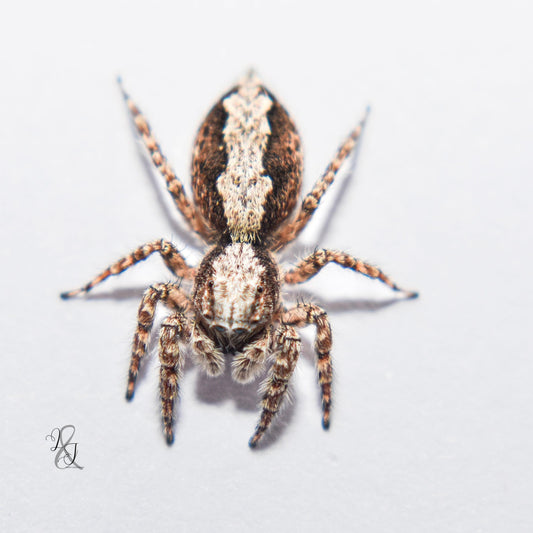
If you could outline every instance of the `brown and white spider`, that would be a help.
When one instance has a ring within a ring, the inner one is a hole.
[[[343,143],[324,173],[293,214],[300,192],[303,162],[300,139],[294,124],[283,107],[251,71],[217,102],[200,127],[195,144],[192,165],[194,202],[188,198],[183,187],[164,157],[145,118],[123,89],[123,94],[138,130],[177,207],[193,231],[210,247],[198,267],[189,266],[175,246],[166,240],[159,240],[143,245],[111,266],[83,287],[60,295],[65,299],[87,292],[112,275],[117,275],[157,251],[179,281],[153,285],[144,293],[138,312],[138,321],[133,343],[126,398],[132,400],[140,365],[146,353],[157,303],[162,303],[172,312],[162,321],[159,340],[160,392],[165,437],[170,445],[173,441],[173,411],[184,359],[180,346],[190,344],[196,361],[210,377],[224,373],[225,355],[232,354],[231,371],[234,380],[244,383],[254,380],[270,355],[274,359],[264,384],[261,416],[249,445],[256,446],[279,409],[300,354],[301,342],[295,329],[312,323],[316,328],[316,363],[321,391],[324,428],[328,429],[330,421],[332,370],[330,350],[332,342],[330,325],[325,311],[313,303],[302,303],[290,308],[284,307],[280,297],[281,283],[296,284],[308,280],[330,262],[379,280],[408,297],[415,297],[416,293],[403,291],[379,269],[342,252],[319,248],[285,273],[280,269],[275,254],[295,239],[308,223],[343,162],[355,147],[364,123],[364,119]],[[181,286],[181,279],[193,281],[190,295]]]

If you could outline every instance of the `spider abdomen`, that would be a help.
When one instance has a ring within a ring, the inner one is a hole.
[[[201,126],[196,140],[193,161],[193,185],[195,201],[203,216],[218,234],[230,235],[232,242],[263,242],[287,219],[294,209],[300,190],[303,160],[299,136],[293,123],[285,110],[254,74],[249,74],[213,107]]]

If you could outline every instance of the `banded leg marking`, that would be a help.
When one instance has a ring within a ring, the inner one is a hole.
[[[196,272],[196,269],[187,265],[181,254],[173,244],[165,240],[158,240],[141,246],[127,256],[113,264],[83,287],[67,292],[60,294],[61,298],[66,299],[82,294],[86,293],[109,277],[114,275],[118,275],[137,263],[146,259],[155,252],[159,252],[167,267],[178,277],[189,279],[193,279]]]
[[[317,355],[317,359],[316,363],[318,375],[318,379],[321,390],[322,406],[323,413],[322,422],[324,429],[328,429],[330,424],[331,398],[331,388],[333,372],[331,358],[332,336],[329,320],[325,311],[317,305],[305,303],[289,309],[284,313],[282,319],[284,323],[289,324],[295,327],[301,327],[312,324],[316,325],[316,339],[314,347]]]
[[[262,407],[262,411],[261,416],[255,431],[249,442],[250,447],[255,447],[270,425],[274,417],[279,410],[287,389],[290,378],[295,368],[301,349],[301,341],[293,327],[288,325],[282,324],[279,329],[278,338],[278,352],[264,384],[264,395],[261,403]]]
[[[284,281],[289,284],[303,283],[315,275],[325,266],[331,262],[360,273],[373,279],[377,279],[389,286],[392,290],[404,293],[407,298],[416,298],[418,293],[401,289],[387,276],[378,268],[368,264],[346,253],[324,249],[319,249],[301,261],[292,269],[285,274]]]
[[[171,283],[165,284],[156,284],[146,290],[139,306],[137,327],[134,336],[128,378],[126,397],[129,401],[133,398],[135,385],[141,362],[146,354],[151,328],[152,329],[156,307],[158,302],[162,302],[177,311],[181,311],[186,305],[180,305],[180,302],[188,305],[188,299],[184,292],[175,285]]]
[[[176,175],[168,163],[152,133],[149,123],[123,87],[121,79],[119,77],[118,82],[125,101],[131,114],[137,130],[141,137],[145,146],[149,152],[152,160],[158,171],[162,174],[166,181],[167,188],[171,195],[177,208],[182,214],[191,228],[203,238],[209,241],[209,233],[201,216],[194,205],[188,198],[182,183]]]
[[[273,248],[278,250],[294,240],[305,227],[311,218],[314,212],[317,208],[322,197],[334,180],[339,169],[346,159],[354,149],[364,127],[368,115],[369,109],[368,109],[357,127],[353,130],[339,148],[334,158],[330,163],[322,176],[316,183],[311,192],[305,196],[299,209],[294,219],[283,228],[276,237]]]
[[[167,444],[172,444],[174,440],[173,426],[174,412],[174,405],[179,393],[179,385],[182,375],[182,370],[184,358],[179,349],[179,342],[187,342],[190,336],[190,327],[186,318],[182,311],[168,316],[163,322],[161,326],[159,341],[160,377],[160,394],[164,431]]]

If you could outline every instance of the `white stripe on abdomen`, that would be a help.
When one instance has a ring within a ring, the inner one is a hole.
[[[267,114],[273,104],[272,99],[262,93],[259,79],[253,74],[244,78],[240,83],[237,91],[224,99],[222,104],[229,115],[223,132],[227,153],[227,168],[217,179],[217,189],[223,200],[224,212],[233,241],[253,241],[260,230],[266,199],[273,187],[271,178],[265,175],[262,161],[271,131],[267,118]]]

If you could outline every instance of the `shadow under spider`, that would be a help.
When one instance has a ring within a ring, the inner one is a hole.
[[[228,353],[225,357],[226,365],[224,374],[215,378],[198,371],[196,383],[196,396],[200,401],[210,404],[221,404],[231,399],[238,410],[256,413],[258,421],[261,412],[259,387],[267,375],[270,365],[266,365],[260,375],[250,383],[244,384],[237,383],[232,379],[231,372],[232,355]],[[277,441],[294,416],[296,402],[292,384],[290,384],[279,412],[274,419],[268,431],[258,445],[257,450],[266,448]],[[250,427],[250,435],[253,431],[254,427]]]
[[[391,298],[384,300],[356,299],[347,298],[334,300],[325,298],[310,291],[306,290],[297,289],[288,291],[284,295],[284,301],[295,304],[299,302],[311,302],[316,303],[325,309],[329,313],[338,313],[356,311],[371,312],[375,312],[406,300],[400,297]]]
[[[285,301],[294,304],[301,301],[311,301],[316,303],[325,308],[326,311],[331,313],[357,311],[374,312],[404,301],[402,298],[392,298],[384,300],[354,299],[347,298],[335,300],[325,298],[310,291],[299,288],[285,292],[284,297]],[[147,287],[125,287],[118,289],[113,289],[106,292],[90,293],[83,297],[87,300],[114,300],[121,301],[134,299],[140,301]]]
[[[267,364],[259,376],[250,383],[242,384],[235,382],[231,375],[232,354],[225,355],[226,366],[223,375],[214,378],[207,375],[194,364],[190,348],[186,347],[184,351],[184,360],[183,371],[184,375],[196,368],[197,373],[195,389],[195,397],[203,403],[219,405],[231,400],[238,410],[255,413],[260,417],[260,385],[266,376],[271,365]],[[401,301],[401,299],[392,299],[379,301],[346,299],[338,300],[330,300],[322,298],[310,291],[295,290],[285,293],[285,300],[292,304],[302,300],[317,302],[330,312],[369,311],[375,312]],[[294,416],[297,400],[292,380],[287,394],[279,412],[272,422],[271,426],[258,445],[257,450],[266,449],[279,440]],[[152,360],[157,359],[158,341],[161,319],[155,320],[145,359],[139,369],[136,387],[143,386]],[[136,287],[113,289],[104,293],[90,293],[84,297],[89,300],[140,300],[146,288]],[[313,344],[303,335],[300,359],[306,359],[306,364],[315,365],[315,356]],[[180,403],[176,404],[175,426],[176,436],[179,430]],[[318,417],[320,411],[320,395],[317,387],[316,401]],[[253,431],[252,425],[249,431]]]
[[[147,287],[142,288],[140,287],[126,287],[124,288],[119,288],[110,290],[106,292],[90,292],[82,297],[86,300],[111,300],[122,301],[126,300],[135,299],[141,300]]]
[[[226,364],[224,373],[220,376],[216,377],[211,377],[203,372],[199,371],[197,376],[196,387],[196,397],[205,403],[212,404],[218,404],[230,400],[234,402],[237,409],[245,411],[257,411],[260,398],[258,392],[259,385],[264,378],[266,372],[263,370],[258,378],[249,383],[243,384],[235,382],[232,378],[231,373],[231,365],[233,357],[230,353],[224,356]]]

